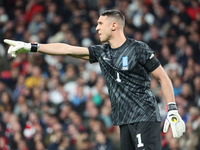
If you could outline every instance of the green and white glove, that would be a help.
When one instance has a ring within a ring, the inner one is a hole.
[[[33,52],[37,52],[39,47],[39,43],[27,43],[19,41],[10,40],[8,39],[4,39],[4,42],[10,45],[11,45],[8,50],[8,54],[9,54],[13,55],[11,56],[15,58],[17,55],[17,54],[24,53]]]
[[[163,132],[166,133],[169,127],[170,124],[172,130],[173,136],[174,138],[178,138],[182,136],[185,131],[185,124],[184,122],[178,113],[177,107],[175,102],[168,103],[165,108],[168,113],[167,115],[167,119],[165,121],[164,125]]]

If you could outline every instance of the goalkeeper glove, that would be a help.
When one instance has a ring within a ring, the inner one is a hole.
[[[165,108],[168,113],[167,115],[167,119],[165,121],[164,125],[163,132],[166,133],[169,127],[169,125],[171,125],[172,133],[173,133],[173,137],[178,138],[182,136],[185,131],[185,124],[184,122],[178,113],[177,107],[175,102],[168,103]]]
[[[10,39],[5,39],[4,42],[10,45],[11,45],[8,50],[8,54],[10,54],[13,56],[11,57],[16,57],[17,55],[17,54],[21,53],[36,52],[37,52],[39,47],[39,43],[27,43],[19,41],[9,40]]]

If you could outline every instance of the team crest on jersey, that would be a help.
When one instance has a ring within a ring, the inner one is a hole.
[[[128,56],[124,56],[123,58],[122,56],[122,70],[128,70]]]

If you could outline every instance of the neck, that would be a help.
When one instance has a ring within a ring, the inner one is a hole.
[[[126,40],[126,38],[123,32],[119,32],[121,33],[117,33],[114,35],[112,37],[108,42],[113,50],[114,49],[115,49],[121,46]]]

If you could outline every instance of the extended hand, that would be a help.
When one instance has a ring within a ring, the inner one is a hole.
[[[17,55],[17,54],[21,53],[25,53],[30,52],[31,47],[31,43],[27,43],[19,41],[9,40],[10,39],[5,39],[4,42],[10,45],[11,45],[8,50],[8,54],[10,54],[13,56],[11,57],[16,57]]]
[[[167,115],[167,119],[165,121],[163,131],[164,132],[166,133],[169,127],[170,124],[172,131],[173,134],[173,137],[178,138],[182,136],[185,131],[185,124],[184,122],[178,113],[178,110],[169,110]]]
[[[21,53],[36,52],[37,52],[38,48],[39,48],[39,44],[37,43],[27,43],[19,41],[9,40],[10,39],[5,39],[4,42],[10,45],[11,45],[8,50],[8,54],[10,54],[13,56],[11,57],[16,57],[17,55],[17,54]]]

